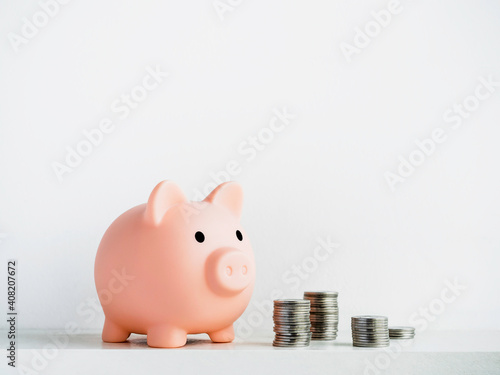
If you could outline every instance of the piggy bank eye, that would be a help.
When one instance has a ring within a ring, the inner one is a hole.
[[[202,232],[198,231],[195,234],[195,238],[197,242],[201,243],[204,242],[205,238],[204,234]]]
[[[241,240],[242,242],[243,238],[242,233],[238,230],[236,232],[236,236],[240,242]]]

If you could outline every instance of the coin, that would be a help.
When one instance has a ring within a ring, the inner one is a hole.
[[[339,317],[339,311],[337,299],[338,297],[338,292],[332,291],[306,291],[303,298],[310,301],[310,317],[312,337],[313,340],[335,340],[337,336],[337,332]]]
[[[274,301],[273,319],[274,323],[273,331],[275,332],[275,337],[273,342],[273,346],[288,347],[299,347],[308,346],[312,335],[310,331],[311,324],[310,321],[310,301],[297,299],[282,299]]]
[[[351,323],[353,346],[360,347],[371,347],[375,348],[388,346],[390,341],[387,317],[375,315],[360,315],[351,317]]]

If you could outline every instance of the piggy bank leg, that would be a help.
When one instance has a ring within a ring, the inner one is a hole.
[[[107,318],[106,317],[105,321],[102,334],[102,340],[105,342],[122,342],[126,341],[130,334],[130,332],[128,332]]]
[[[186,344],[187,338],[187,332],[179,328],[168,325],[163,325],[150,328],[147,332],[147,343],[150,347],[165,348],[171,348],[180,347]]]
[[[207,333],[212,341],[218,343],[231,342],[233,341],[235,336],[234,332],[233,325],[232,325],[220,330]]]

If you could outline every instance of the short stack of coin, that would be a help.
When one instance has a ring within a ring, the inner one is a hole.
[[[274,301],[274,311],[273,315],[275,338],[273,342],[273,346],[286,347],[298,347],[309,346],[311,337],[310,326],[310,301],[301,299],[282,299]]]
[[[360,347],[385,347],[389,345],[389,338],[388,321],[387,317],[379,316],[363,315],[365,316],[355,316],[351,318],[352,335],[353,341],[353,346]]]
[[[389,337],[392,339],[413,339],[415,335],[415,329],[416,328],[407,326],[407,327],[400,326],[397,326],[393,327],[389,327]]]
[[[319,291],[317,292],[304,292],[304,299],[309,300],[311,304],[310,314],[312,338],[314,340],[335,340],[337,337],[339,316],[338,303],[337,301],[338,293],[331,291]]]

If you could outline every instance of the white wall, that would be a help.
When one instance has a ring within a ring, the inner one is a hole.
[[[499,186],[500,87],[479,90],[480,100],[471,98],[482,79],[500,80],[500,4],[492,1],[402,1],[387,26],[348,62],[340,43],[354,44],[356,28],[374,27],[371,12],[388,8],[388,1],[244,1],[219,17],[211,0],[195,2],[74,1],[60,7],[36,35],[15,49],[9,39],[22,31],[24,17],[45,22],[38,3],[1,2],[0,23],[0,106],[0,201],[1,265],[4,277],[7,259],[18,259],[18,306],[20,328],[60,328],[72,320],[82,328],[101,328],[102,314],[92,316],[94,298],[93,262],[100,238],[113,219],[131,206],[145,202],[154,185],[165,178],[176,181],[191,198],[233,159],[240,165],[234,178],[243,185],[246,197],[242,222],[254,245],[259,275],[252,303],[239,324],[239,332],[272,327],[268,313],[264,322],[258,308],[265,310],[274,288],[289,298],[299,296],[304,289],[339,289],[342,327],[348,328],[350,315],[365,313],[387,314],[393,324],[405,324],[412,315],[417,328],[444,329],[500,328],[498,298],[500,247]],[[417,148],[414,142],[430,136],[442,127],[446,139],[392,192],[384,174],[397,172],[400,154],[407,159]],[[74,148],[85,139],[82,132],[97,128],[103,119],[111,119],[114,130],[103,137],[102,143],[59,181],[52,163],[65,163],[67,147]],[[148,70],[158,68],[169,73],[128,116],[112,110],[113,103],[141,83]],[[246,138],[263,133],[278,109],[296,115],[252,160]],[[478,109],[445,123],[442,115],[468,97],[466,107]],[[320,237],[339,243],[331,253],[315,252],[323,261],[312,260]],[[446,284],[456,282],[466,287],[453,302],[439,302],[441,292],[447,301],[453,297]],[[302,269],[304,281],[293,274],[296,266]],[[1,294],[0,311],[6,311],[5,293]],[[431,317],[418,318],[430,306]]]

